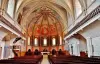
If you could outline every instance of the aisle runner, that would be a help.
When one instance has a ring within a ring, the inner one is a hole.
[[[49,64],[48,57],[48,55],[43,55],[43,59],[41,63],[42,64]]]

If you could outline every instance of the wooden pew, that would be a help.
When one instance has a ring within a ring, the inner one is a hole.
[[[100,64],[100,59],[92,58],[86,58],[75,56],[68,56],[64,55],[60,56],[55,56],[49,55],[48,57],[50,64]]]
[[[40,64],[42,60],[43,56],[41,55],[37,55],[39,56],[25,56],[12,58],[7,60],[8,59],[4,60],[0,60],[0,64]]]

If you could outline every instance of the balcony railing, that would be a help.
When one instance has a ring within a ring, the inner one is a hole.
[[[78,23],[64,36],[66,37],[67,36],[77,29],[84,24],[97,15],[100,14],[100,5],[96,8],[86,16]]]

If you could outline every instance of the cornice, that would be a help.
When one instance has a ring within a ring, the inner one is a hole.
[[[100,5],[97,7],[85,17],[77,24],[63,37],[65,37],[69,35],[80,27],[84,24],[88,22],[90,22],[88,21],[97,15],[100,14]]]
[[[1,21],[12,29],[19,34],[24,37],[24,34],[20,31],[13,25],[1,15],[0,16],[0,21]]]

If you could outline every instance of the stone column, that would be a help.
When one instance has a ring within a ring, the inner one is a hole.
[[[77,48],[77,56],[80,56],[80,51],[79,47],[80,41],[78,40],[77,44],[76,42]]]
[[[67,50],[68,50],[68,44],[67,40],[64,40],[65,44],[64,42],[64,49]]]
[[[87,44],[87,49],[88,57],[91,57],[93,55],[92,51],[93,53],[92,48],[92,39],[89,37],[86,38]]]
[[[2,48],[1,59],[4,59],[4,50],[5,42],[4,42],[0,41],[1,42],[2,42],[1,45]]]

